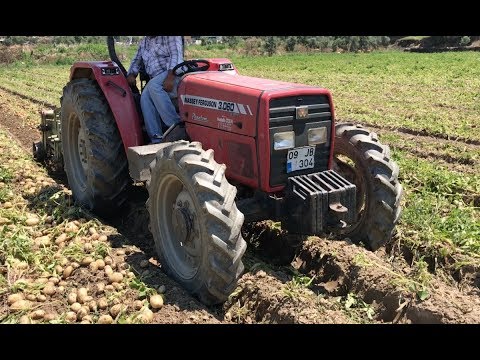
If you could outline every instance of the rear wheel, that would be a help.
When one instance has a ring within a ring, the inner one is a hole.
[[[102,216],[112,216],[115,212],[115,208],[123,204],[126,198],[125,189],[129,181],[128,166],[123,144],[112,113],[102,92],[94,80],[87,79],[74,79],[64,87],[61,103],[61,124],[64,167],[70,188],[77,203]]]
[[[151,166],[151,180],[147,183],[149,198],[147,202],[150,218],[150,228],[154,238],[157,252],[164,271],[192,293],[198,296],[203,303],[210,305],[224,302],[235,288],[244,268],[241,259],[246,249],[246,243],[240,233],[244,217],[235,205],[236,188],[225,179],[225,165],[220,165],[213,159],[213,150],[204,151],[199,142],[178,141],[159,151]]]
[[[391,159],[389,147],[380,143],[376,134],[359,125],[348,123],[336,124],[336,133],[334,155],[334,169],[357,187],[357,220],[345,228],[338,230],[341,235],[349,237],[354,242],[363,242],[370,250],[376,250],[390,240],[395,226],[400,216],[401,211],[400,202],[402,194],[402,187],[398,180],[399,169],[396,163]]]

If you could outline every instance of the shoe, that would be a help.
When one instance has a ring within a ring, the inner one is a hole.
[[[152,136],[151,140],[151,144],[154,144],[161,143],[163,139],[163,136],[161,135],[156,134]]]

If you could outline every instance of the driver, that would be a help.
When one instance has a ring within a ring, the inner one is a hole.
[[[136,85],[136,80],[140,67],[141,61],[143,61],[147,74],[150,76],[150,80],[142,91],[140,102],[146,129],[152,143],[157,143],[161,142],[163,133],[161,121],[170,126],[180,121],[180,118],[175,109],[170,97],[176,97],[178,78],[173,74],[172,70],[175,66],[183,61],[183,53],[182,40],[181,36],[146,36],[141,41],[127,73],[127,81],[132,86]]]

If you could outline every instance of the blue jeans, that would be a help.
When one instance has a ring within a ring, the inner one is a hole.
[[[156,76],[149,81],[142,92],[140,102],[147,133],[153,143],[161,142],[159,138],[163,133],[161,122],[162,120],[168,127],[180,121],[180,119],[171,100],[171,97],[176,97],[177,88],[179,77],[175,78],[174,86],[172,92],[168,93],[163,89],[163,83],[169,72],[165,71]]]

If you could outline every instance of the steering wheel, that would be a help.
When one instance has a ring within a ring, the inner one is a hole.
[[[180,63],[173,68],[172,71],[175,76],[180,77],[186,74],[191,72],[206,71],[210,66],[210,62],[206,60],[202,59],[191,59],[193,60],[188,60],[181,63]],[[199,64],[204,64],[200,66]]]

